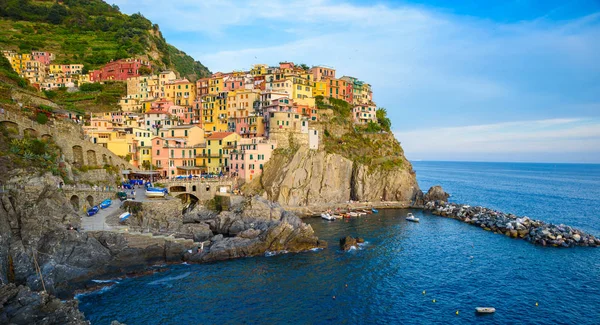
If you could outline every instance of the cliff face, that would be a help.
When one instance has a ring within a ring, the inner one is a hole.
[[[386,168],[356,163],[338,154],[328,153],[324,151],[317,151],[301,148],[291,156],[280,154],[274,155],[266,166],[260,181],[260,185],[253,184],[259,191],[263,190],[269,200],[278,202],[285,206],[317,206],[330,203],[343,203],[349,200],[368,201],[374,202],[383,201],[410,201],[419,190],[415,175],[408,161],[403,167]]]

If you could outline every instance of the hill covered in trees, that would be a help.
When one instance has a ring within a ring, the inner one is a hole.
[[[131,57],[141,57],[150,61],[157,70],[169,68],[179,72],[181,76],[193,80],[210,75],[210,71],[202,64],[166,42],[157,24],[153,24],[139,13],[130,15],[122,14],[116,5],[110,5],[100,0],[66,0],[62,1],[0,0],[0,48],[4,50],[15,50],[19,52],[28,52],[36,50],[52,52],[56,54],[56,63],[83,63],[86,70],[94,69],[112,60]]]

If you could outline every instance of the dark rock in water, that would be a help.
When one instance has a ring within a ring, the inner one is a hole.
[[[19,325],[40,324],[70,324],[74,325],[85,324],[90,324],[85,319],[83,314],[78,309],[78,305],[77,301],[73,300],[62,302],[58,299],[46,293],[33,292],[28,288],[24,286],[17,286],[13,284],[9,284],[0,286],[0,324],[14,324]]]
[[[425,195],[424,197],[424,201],[426,202],[435,201],[441,201],[446,202],[450,195],[443,190],[441,186],[437,185],[436,186],[432,186]]]
[[[340,246],[342,250],[347,251],[351,249],[353,248],[351,247],[356,247],[357,243],[357,239],[351,236],[347,236],[343,238],[340,238]]]

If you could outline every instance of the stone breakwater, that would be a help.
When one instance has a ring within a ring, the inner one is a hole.
[[[466,223],[481,227],[485,230],[503,234],[515,238],[520,238],[534,244],[545,246],[563,247],[586,246],[595,247],[600,246],[600,239],[572,227],[560,224],[556,225],[537,220],[534,220],[527,217],[519,217],[512,214],[500,212],[480,206],[473,207],[454,203],[448,203],[441,201],[430,201],[425,204],[424,210],[429,211],[435,215],[461,220]]]

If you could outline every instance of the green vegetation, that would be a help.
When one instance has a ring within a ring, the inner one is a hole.
[[[335,115],[331,118],[330,122],[335,123],[341,125],[347,125],[352,122],[352,118],[351,114],[352,110],[351,105],[347,102],[343,100],[337,99],[331,97],[326,99],[322,96],[315,96],[315,102],[318,109],[331,109]]]
[[[97,68],[111,60],[139,56],[144,56],[152,62],[153,66],[159,69],[169,68],[178,71],[183,75],[193,79],[210,75],[210,71],[199,62],[166,43],[156,24],[153,24],[139,13],[130,15],[121,14],[117,6],[112,6],[100,0],[65,0],[60,2],[50,1],[15,0],[0,0],[0,24],[0,49],[11,49],[21,52],[28,52],[33,50],[48,51],[56,54],[56,63],[84,63],[84,70]],[[148,52],[157,52],[158,59],[151,58]]]
[[[382,129],[388,132],[390,132],[391,126],[391,121],[387,116],[387,110],[384,108],[378,108],[376,111],[376,117],[381,128]]]
[[[50,171],[55,175],[65,176],[63,171],[58,168],[57,160],[61,149],[51,140],[44,140],[28,137],[19,138],[17,129],[4,126],[0,130],[0,159],[3,170],[9,170],[15,168],[34,168],[42,172]]]
[[[80,113],[89,112],[94,112],[113,111],[119,109],[118,102],[126,93],[126,84],[121,82],[107,82],[103,84],[94,83],[81,85],[80,91],[74,92],[68,92],[64,87],[53,91],[45,91],[46,97],[50,93],[53,101],[68,110]]]
[[[48,118],[47,115],[41,112],[39,112],[38,114],[37,112],[36,119],[37,123],[42,124],[46,124],[48,122]]]

